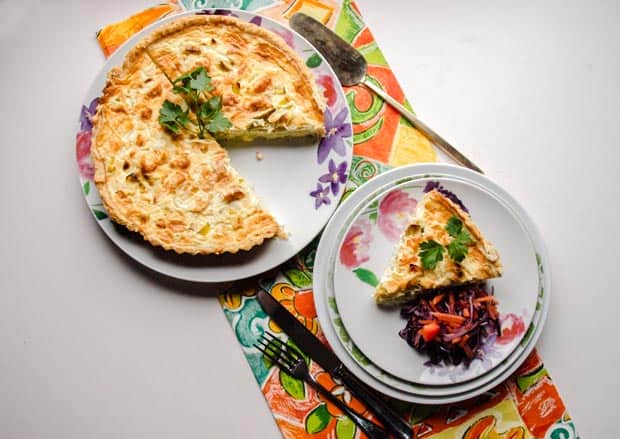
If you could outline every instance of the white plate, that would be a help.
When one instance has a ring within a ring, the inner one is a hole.
[[[540,291],[539,304],[535,317],[519,347],[498,367],[492,371],[474,380],[461,384],[437,387],[420,385],[398,380],[378,368],[362,368],[353,357],[362,354],[350,340],[346,344],[339,335],[344,329],[338,315],[332,315],[333,311],[328,304],[330,291],[329,276],[335,253],[333,243],[339,240],[338,233],[357,205],[370,195],[379,193],[382,187],[393,185],[395,181],[417,175],[421,177],[427,174],[449,175],[453,178],[462,178],[485,183],[503,198],[510,197],[506,192],[482,176],[457,166],[442,164],[417,165],[396,169],[376,177],[353,193],[341,206],[324,231],[317,253],[314,281],[315,303],[319,320],[326,337],[334,351],[347,367],[361,379],[382,393],[402,400],[425,404],[444,404],[463,400],[483,393],[508,378],[527,357],[533,349],[541,333],[548,308],[550,285],[550,278],[545,250],[534,224],[526,217],[528,228],[537,243],[536,249],[540,257],[540,277],[545,289]],[[523,209],[514,202],[518,210],[524,214]]]
[[[399,184],[376,197],[363,202],[359,213],[352,218],[350,225],[344,228],[343,238],[338,246],[340,257],[336,258],[333,283],[337,305],[348,333],[361,351],[378,367],[405,381],[431,385],[448,385],[471,380],[491,370],[503,361],[517,346],[531,321],[536,309],[539,288],[536,252],[525,228],[512,208],[478,185],[469,182],[443,177],[430,177]],[[369,277],[380,278],[392,257],[400,235],[413,211],[417,202],[423,198],[426,185],[432,182],[439,183],[448,190],[457,195],[469,209],[473,219],[490,241],[494,243],[501,256],[505,268],[502,277],[488,281],[487,287],[493,289],[500,303],[500,316],[504,336],[490,340],[484,345],[485,354],[483,359],[474,359],[469,366],[438,365],[428,366],[429,356],[415,352],[397,333],[406,325],[398,307],[388,309],[377,306],[373,298],[374,287],[363,280]],[[362,239],[364,246],[356,246],[354,241]]]
[[[527,342],[543,315],[542,289],[538,301],[535,314],[525,337],[514,351],[500,364],[490,372],[483,374],[477,378],[463,383],[446,386],[439,386],[423,385],[409,382],[394,376],[379,367],[367,358],[359,348],[351,339],[342,321],[334,296],[333,275],[329,275],[329,284],[322,288],[325,303],[328,310],[330,320],[336,329],[335,333],[341,344],[358,365],[369,375],[381,382],[395,389],[405,392],[411,392],[417,395],[432,397],[460,393],[474,389],[493,380],[503,372],[505,368],[511,365],[527,347]],[[371,192],[362,200],[356,200],[357,206],[345,209],[349,216],[346,220],[338,221],[342,230],[332,239],[341,240],[352,219],[358,216],[363,207],[382,193],[389,191],[399,184],[393,181],[376,190]],[[330,256],[329,266],[333,267],[338,255],[338,249],[335,245]],[[426,178],[428,175],[407,178],[404,180],[421,179]],[[449,176],[438,173],[433,173],[434,176],[446,178]],[[462,178],[451,175],[451,179]],[[539,276],[542,280],[542,272],[540,270]],[[341,215],[339,210],[335,216]],[[539,270],[543,269],[541,263]],[[448,372],[450,370],[440,369]]]
[[[330,321],[335,328],[335,333],[341,344],[356,363],[361,368],[369,375],[381,382],[397,390],[421,396],[434,397],[466,392],[479,387],[492,381],[516,360],[527,347],[530,338],[544,314],[543,303],[543,289],[541,289],[533,319],[524,339],[514,351],[500,364],[489,372],[467,382],[445,386],[422,385],[403,380],[390,374],[369,360],[352,340],[345,328],[338,310],[334,293],[333,280],[333,275],[328,275],[329,282],[321,289],[329,316]],[[341,219],[337,221],[341,228],[333,239],[337,241],[342,240],[344,234],[353,218],[357,217],[369,200],[374,199],[398,185],[400,178],[399,180],[389,182],[378,189],[366,194],[366,198],[356,200],[357,206],[342,207],[344,215],[348,215],[347,219]],[[338,254],[338,246],[333,246],[328,267],[334,267]],[[409,181],[427,178],[428,174],[403,179]],[[433,171],[432,176],[447,178],[449,176]],[[542,258],[539,267],[539,277],[542,284]],[[450,174],[450,178],[455,180],[463,178]],[[334,222],[341,213],[340,208],[334,217]],[[332,223],[330,222],[326,231],[330,228]],[[467,178],[463,180],[472,183]],[[415,166],[416,171],[421,167]],[[368,186],[363,186],[362,190]]]
[[[288,240],[273,239],[253,250],[235,255],[207,256],[180,255],[151,246],[139,236],[110,221],[106,214],[92,179],[92,165],[90,161],[90,119],[96,107],[96,100],[105,84],[107,72],[113,67],[121,64],[126,53],[143,37],[159,26],[182,16],[205,12],[192,11],[165,18],[136,34],[112,55],[93,82],[87,94],[81,114],[76,141],[76,151],[81,184],[88,204],[98,223],[110,239],[132,258],[155,271],[180,279],[202,282],[226,282],[257,275],[281,264],[304,248],[321,230],[335,209],[344,191],[344,184],[330,186],[318,180],[343,163],[348,173],[352,157],[352,129],[350,116],[343,90],[330,67],[306,40],[273,20],[247,11],[218,9],[218,13],[237,16],[241,20],[254,23],[281,35],[303,60],[313,57],[311,65],[320,90],[328,90],[328,113],[325,127],[333,132],[328,140],[316,141],[273,142],[257,141],[247,145],[228,147],[232,164],[253,187],[265,206],[285,228],[289,235]],[[255,159],[258,151],[264,156],[262,162]],[[317,194],[318,185],[325,190]]]

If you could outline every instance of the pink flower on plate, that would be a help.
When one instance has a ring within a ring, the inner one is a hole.
[[[371,232],[371,222],[366,218],[359,218],[352,226],[349,230],[340,249],[340,260],[343,265],[350,269],[354,268],[369,260],[369,246],[372,239]]]
[[[94,168],[90,158],[91,140],[91,131],[79,131],[76,136],[76,154],[80,175],[86,179],[92,180],[94,175]]]
[[[496,343],[503,345],[507,344],[514,340],[517,337],[524,333],[526,329],[525,324],[522,317],[512,313],[509,313],[500,317],[501,327],[501,337],[496,338]]]
[[[413,213],[417,205],[417,200],[413,198],[409,197],[407,193],[398,189],[392,191],[383,198],[380,203],[378,209],[378,216],[377,223],[379,228],[386,237],[393,241],[398,240],[405,227],[410,217]]]

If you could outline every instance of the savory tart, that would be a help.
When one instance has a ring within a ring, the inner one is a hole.
[[[320,136],[325,135],[324,116],[325,103],[312,75],[303,62],[281,37],[258,26],[230,17],[211,15],[195,15],[170,22],[154,31],[144,43],[149,56],[166,75],[172,81],[189,72],[201,67],[207,70],[214,88],[213,93],[222,97],[222,111],[232,124],[231,128],[217,134],[217,138],[233,138],[249,140],[259,137],[274,138],[311,135]]]
[[[175,134],[165,130],[158,121],[158,114],[165,100],[182,105],[183,99],[172,92],[172,83],[147,54],[144,44],[140,44],[129,52],[122,67],[111,70],[95,115],[91,153],[95,168],[94,180],[105,207],[111,219],[140,234],[152,244],[180,253],[209,254],[247,250],[280,233],[280,227],[272,216],[262,206],[251,188],[230,165],[228,154],[209,134],[203,138],[181,132]]]
[[[396,305],[412,299],[419,291],[480,281],[501,276],[502,267],[498,253],[492,244],[485,238],[466,212],[443,194],[435,189],[427,193],[418,205],[413,216],[401,237],[391,266],[387,269],[375,291],[375,301],[381,305]]]

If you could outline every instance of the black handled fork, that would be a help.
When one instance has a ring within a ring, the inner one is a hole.
[[[371,421],[363,417],[353,410],[346,404],[335,396],[313,378],[310,372],[304,358],[296,351],[288,346],[267,331],[254,346],[268,359],[289,375],[306,382],[332,403],[345,413],[352,421],[356,423],[367,436],[371,439],[385,439],[389,438],[389,434],[383,428]]]

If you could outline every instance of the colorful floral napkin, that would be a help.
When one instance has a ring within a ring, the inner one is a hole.
[[[302,382],[285,374],[265,360],[253,346],[262,333],[268,330],[286,339],[279,327],[266,316],[255,298],[258,288],[269,291],[310,330],[326,343],[317,318],[312,295],[312,273],[318,239],[283,266],[275,278],[263,279],[251,288],[233,288],[220,295],[220,302],[284,438],[359,438],[364,436],[343,413]],[[478,397],[462,403],[442,407],[424,406],[393,400],[388,401],[411,422],[416,437],[432,439],[454,438],[475,439],[579,438],[574,425],[539,355],[534,351],[514,375],[504,383]],[[117,23],[104,27],[96,36],[106,56],[138,30],[164,16],[178,10],[225,7],[257,11],[286,25],[291,14],[301,11],[317,18],[359,49],[368,61],[370,78],[400,101],[406,101],[403,93],[355,3],[350,0],[183,0],[153,7]],[[346,195],[374,176],[394,166],[410,163],[436,161],[436,155],[430,143],[396,112],[363,87],[349,87],[345,89],[354,125],[354,158],[348,177]],[[337,396],[359,411],[365,410],[364,406],[349,393],[347,389],[311,361],[311,373]],[[335,126],[324,142],[338,142]],[[335,98],[328,90],[325,97],[328,101]],[[334,89],[328,84],[323,84],[326,90]]]

